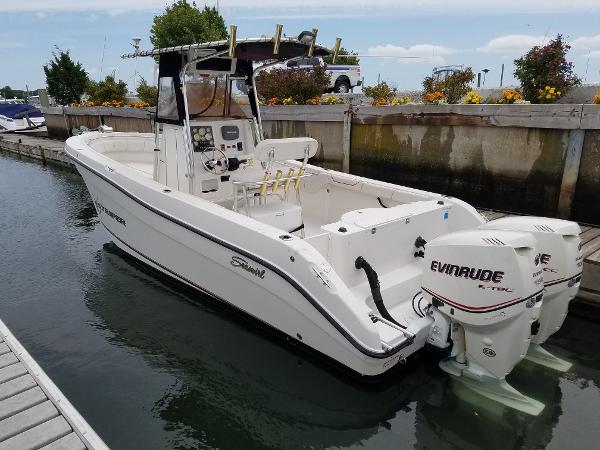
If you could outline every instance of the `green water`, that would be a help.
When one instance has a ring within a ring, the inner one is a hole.
[[[600,324],[572,314],[560,332],[549,340],[545,348],[574,363],[570,372],[561,374],[524,362],[508,378],[515,387],[546,404],[545,410],[536,418],[481,401],[469,400],[437,366],[436,355],[424,354],[380,384],[360,384],[212,305],[211,300],[167,283],[133,263],[114,246],[99,223],[84,184],[77,174],[0,154],[0,317],[111,448],[120,449],[202,448],[245,449],[262,448],[493,449],[600,449]]]

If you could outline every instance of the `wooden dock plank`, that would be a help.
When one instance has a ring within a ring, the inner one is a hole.
[[[82,442],[76,434],[77,433],[71,433],[50,444],[41,448],[40,450],[86,450],[86,448]]]
[[[40,387],[36,385],[36,387],[13,396],[0,402],[0,420],[4,419],[34,406],[48,399]]]
[[[600,264],[600,236],[592,241],[584,245],[582,249],[584,256],[584,262],[594,264]]]
[[[10,417],[0,421],[0,441],[6,440],[29,429],[44,423],[60,415],[58,411],[49,400],[44,402]]]
[[[0,400],[8,398],[32,388],[36,386],[37,384],[31,375],[27,374],[6,382],[0,385]]]
[[[600,228],[592,228],[582,233],[581,232],[580,237],[581,239],[584,244],[591,241],[597,237],[600,236]]]
[[[0,450],[12,450],[16,449],[23,450],[33,450],[49,444],[69,434],[72,430],[70,426],[62,416],[58,416],[48,421],[34,427],[26,431],[0,443]]]
[[[27,373],[27,369],[25,367],[22,363],[19,362],[0,369],[0,384],[8,381],[23,375]]]
[[[10,353],[8,354],[0,355],[0,368],[3,368],[10,365],[14,364],[18,362],[18,360],[14,354]]]
[[[478,210],[478,212],[484,216],[489,221],[504,217],[508,215],[507,213],[489,210]]]
[[[4,343],[0,342],[0,449],[34,449],[53,444],[51,448],[68,450],[72,449],[109,450],[106,445],[14,336],[0,319],[0,335]]]
[[[593,253],[587,258],[588,262],[592,263],[593,264],[600,264],[600,249]]]

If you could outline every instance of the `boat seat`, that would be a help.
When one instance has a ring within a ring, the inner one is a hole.
[[[272,201],[250,206],[248,209],[248,216],[263,223],[270,225],[288,232],[292,232],[296,231],[302,227],[302,210],[301,206],[285,201]]]

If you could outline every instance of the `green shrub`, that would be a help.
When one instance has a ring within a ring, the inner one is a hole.
[[[469,86],[475,76],[471,68],[468,67],[465,69],[454,73],[450,75],[443,80],[436,81],[432,76],[425,77],[422,84],[425,92],[426,93],[442,92],[445,96],[447,103],[459,103],[461,99],[465,96],[470,89]]]
[[[140,83],[137,88],[137,95],[141,101],[147,103],[151,106],[155,106],[157,99],[158,91],[157,87],[153,86],[149,86],[144,78],[142,78]]]
[[[326,72],[324,67],[318,66],[311,70],[298,70],[280,69],[278,68],[261,72],[257,79],[257,90],[262,102],[276,104],[279,102],[268,101],[271,99],[277,99],[280,101],[290,98],[295,102],[299,104],[306,104],[309,99],[321,96],[330,84],[330,75]]]
[[[514,61],[515,67],[514,75],[520,81],[524,98],[533,103],[546,101],[546,97],[541,96],[540,91],[545,90],[547,86],[564,95],[573,87],[581,83],[580,78],[573,73],[573,63],[566,61],[566,54],[571,47],[563,41],[562,35],[558,34],[557,37],[544,46],[535,46],[523,56]]]
[[[96,103],[110,102],[114,100],[120,102],[124,102],[127,91],[127,87],[126,82],[122,81],[123,80],[116,81],[114,75],[108,75],[105,80],[97,82],[95,81],[90,81],[87,90],[89,96],[89,100]]]
[[[384,80],[378,84],[373,86],[368,86],[363,88],[363,93],[367,96],[372,98],[374,103],[388,104],[395,96],[397,91],[395,88],[391,88]]]

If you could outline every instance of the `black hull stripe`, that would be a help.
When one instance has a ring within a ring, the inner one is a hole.
[[[537,296],[543,293],[543,289],[525,298],[517,299],[512,302],[506,303],[496,307],[491,307],[488,309],[482,309],[476,310],[467,308],[434,292],[426,288],[422,287],[422,289],[431,295],[441,300],[445,303],[452,307],[460,310],[466,312],[474,314],[479,314],[492,312],[504,309],[511,306],[524,302]]]
[[[583,272],[580,273],[575,275],[571,277],[562,279],[555,280],[544,284],[544,286],[551,286],[559,284],[570,281],[570,280],[575,279],[579,277],[581,277],[582,273]]]
[[[404,341],[389,350],[375,351],[364,346],[359,342],[332,316],[322,307],[318,301],[295,280],[288,274],[260,257],[195,227],[176,218],[154,207],[128,191],[117,183],[78,159],[65,152],[72,160],[76,166],[80,166],[97,176],[143,207],[164,218],[188,230],[213,242],[240,254],[262,265],[277,274],[287,282],[305,298],[334,327],[354,347],[364,355],[377,359],[385,359],[391,357],[412,343],[408,341]]]

